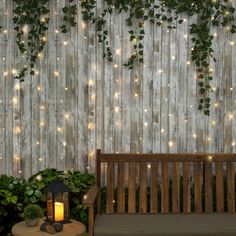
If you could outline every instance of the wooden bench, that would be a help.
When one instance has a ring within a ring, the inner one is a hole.
[[[97,149],[96,171],[97,179],[97,184],[91,187],[84,197],[84,204],[89,210],[89,235],[101,236],[132,235],[136,236],[143,235],[167,236],[176,235],[194,236],[201,235],[224,235],[231,236],[236,235],[235,192],[235,170],[236,154],[106,154]],[[105,214],[101,211],[101,201],[106,200],[106,205]],[[96,205],[96,215],[94,223],[94,205]]]

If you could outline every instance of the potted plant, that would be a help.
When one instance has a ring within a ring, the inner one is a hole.
[[[25,219],[26,225],[30,227],[38,225],[40,221],[40,217],[41,219],[43,216],[43,211],[42,209],[39,205],[31,204],[27,206],[26,206],[23,212],[23,218]]]

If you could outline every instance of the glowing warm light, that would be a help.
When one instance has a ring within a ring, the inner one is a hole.
[[[119,93],[117,91],[114,95],[114,96],[117,100],[119,97]]]
[[[40,20],[40,21],[45,23],[46,21],[45,17],[42,17]]]
[[[81,28],[84,29],[86,28],[86,24],[83,22],[81,22]]]
[[[234,115],[233,114],[229,114],[229,118],[231,121],[234,117]]]
[[[58,71],[54,71],[54,76],[57,77],[59,76],[59,72]]]
[[[41,91],[41,87],[39,85],[37,88],[38,91]]]
[[[174,142],[173,141],[169,141],[168,143],[169,147],[170,147],[174,146]]]
[[[3,76],[8,76],[8,72],[6,70],[3,74]]]
[[[211,141],[211,137],[207,137],[207,141],[210,142]]]
[[[36,180],[41,181],[42,180],[42,176],[41,175],[37,175],[36,178]]]
[[[116,54],[119,55],[121,54],[121,49],[119,48],[120,49],[116,49]]]
[[[235,45],[235,42],[234,41],[230,41],[230,45],[233,46]]]
[[[115,112],[119,112],[119,107],[116,107],[114,108]]]
[[[68,43],[69,42],[65,41],[62,43],[66,46]]]
[[[21,133],[21,129],[18,125],[16,128],[15,126],[15,132],[16,134],[20,134]]]
[[[114,68],[117,68],[119,66],[116,64],[114,64]]]
[[[63,221],[64,219],[64,204],[59,202],[55,202],[54,206],[55,216],[55,221]]]
[[[208,156],[208,160],[211,161],[212,161],[213,157],[214,156]]]
[[[44,127],[45,126],[45,122],[41,121],[40,123],[40,127]]]
[[[193,134],[193,138],[196,139],[197,135],[195,134]]]
[[[94,129],[94,124],[91,122],[89,122],[88,125],[88,129],[91,129],[89,130]]]
[[[16,91],[19,91],[20,89],[20,84],[16,83],[18,84],[15,84],[15,87],[14,87]]]
[[[148,122],[144,122],[144,126],[147,127],[148,126]]]
[[[93,80],[89,80],[88,83],[89,86],[93,86],[94,85],[94,81]]]
[[[165,131],[166,130],[162,128],[161,131],[161,133],[164,133]]]
[[[70,113],[66,113],[64,116],[67,121],[70,117]]]
[[[29,31],[29,27],[26,23],[22,28],[22,32],[25,34],[27,34]]]
[[[17,70],[16,69],[12,69],[12,74],[15,75],[17,74]]]
[[[13,97],[13,103],[15,106],[18,102],[18,101],[17,97]]]
[[[60,132],[62,132],[62,128],[61,127],[57,127],[57,131]]]

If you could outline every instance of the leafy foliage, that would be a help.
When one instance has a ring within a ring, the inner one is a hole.
[[[67,33],[71,27],[75,27],[77,24],[76,20],[77,10],[77,5],[73,3],[75,1],[73,0],[69,0],[67,5],[66,6],[62,8],[62,10],[64,14],[63,19],[64,23],[60,28],[62,33]]]
[[[20,211],[21,212],[23,211],[22,210],[24,206],[23,201],[24,203],[24,194],[22,194],[25,190],[25,181],[21,178],[14,177],[10,177],[3,175],[1,176],[0,177],[0,235],[10,235],[11,229],[12,226],[21,219]]]
[[[179,19],[179,15],[186,14],[189,16],[197,15],[197,22],[190,26],[190,33],[192,36],[193,48],[191,53],[193,62],[196,63],[199,81],[199,92],[200,96],[198,109],[204,112],[205,115],[210,115],[210,99],[209,94],[211,90],[210,82],[213,78],[209,67],[211,57],[215,62],[216,60],[213,56],[212,42],[214,38],[210,31],[210,28],[216,26],[229,27],[229,31],[232,33],[236,33],[236,27],[234,23],[235,8],[230,4],[228,0],[197,0],[161,0],[157,1],[153,0],[124,0],[120,1],[108,0],[104,0],[104,8],[102,14],[96,15],[96,0],[86,0],[81,2],[83,19],[90,21],[96,25],[98,41],[102,43],[104,48],[104,55],[111,63],[113,60],[113,51],[109,43],[107,22],[108,16],[115,12],[120,14],[123,13],[127,16],[126,23],[130,28],[129,33],[133,49],[132,54],[124,65],[131,69],[133,69],[136,64],[144,62],[143,53],[144,55],[144,49],[143,40],[145,36],[144,24],[147,21],[151,22],[157,26],[161,26],[165,22],[166,27],[169,29],[175,29],[177,24],[181,24],[184,19]]]
[[[22,215],[24,219],[29,219],[42,218],[43,216],[43,212],[42,208],[38,205],[34,204],[31,204],[25,207]]]
[[[29,70],[31,75],[35,75],[35,67],[38,57],[42,52],[46,43],[46,32],[48,28],[49,17],[46,17],[49,11],[46,5],[49,0],[33,0],[29,1],[15,0],[16,6],[14,10],[13,9],[14,15],[13,20],[17,34],[16,35],[16,43],[20,51],[24,56],[26,64],[20,71],[17,77],[21,82],[25,80],[24,79],[25,73]]]
[[[71,194],[70,211],[71,209],[71,218],[76,219],[86,224],[87,222],[87,211],[82,204],[82,200],[84,195],[90,186],[95,183],[95,176],[91,174],[84,173],[84,174],[77,171],[58,171],[55,169],[46,169],[43,171],[41,171],[29,178],[27,182],[20,178],[13,177],[9,177],[4,175],[0,176],[0,235],[11,235],[11,228],[15,223],[20,221],[24,207],[33,204],[37,204],[42,208],[44,213],[46,212],[46,192],[45,192],[47,185],[56,180],[61,180],[70,188]]]

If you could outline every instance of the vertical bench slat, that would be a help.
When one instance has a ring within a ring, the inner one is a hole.
[[[205,162],[205,211],[208,213],[212,213],[213,211],[212,190],[212,162],[208,161],[210,162]]]
[[[109,213],[113,213],[113,202],[114,186],[114,163],[112,162],[108,162],[107,165],[107,193],[106,200],[107,198],[106,203],[106,212]]]
[[[117,201],[117,213],[124,213],[125,211],[125,163],[123,162],[119,162],[118,165],[118,184]]]
[[[129,178],[128,182],[129,186],[128,195],[128,213],[135,213],[136,211],[136,163],[134,162],[130,162],[129,165]]]
[[[201,184],[202,177],[201,162],[196,162],[194,165],[194,211],[197,213],[201,213],[202,211],[202,182]]]
[[[152,162],[151,165],[151,199],[150,212],[153,213],[157,213],[158,209],[158,203],[157,201],[158,191],[157,180],[158,182],[157,171],[158,166],[157,162]]]
[[[141,164],[140,162],[140,181],[139,179],[140,185],[140,191],[139,195],[140,195],[139,209],[140,213],[146,213],[147,211],[147,164],[146,162],[142,162]]]
[[[175,213],[179,213],[180,211],[180,182],[179,184],[180,172],[179,163],[177,162],[173,162],[172,179],[172,212]]]
[[[191,205],[190,188],[190,163],[188,162],[184,162],[183,165],[183,212],[186,213],[190,213],[191,211]]]
[[[223,178],[223,163],[221,162],[216,162],[216,200],[217,212],[220,213],[224,212],[224,195]]]
[[[234,163],[230,162],[228,162],[227,165],[227,208],[228,212],[232,213],[235,212],[235,192],[234,175],[235,171],[234,170]]]
[[[168,213],[169,211],[169,179],[168,177],[169,173],[169,169],[168,167],[169,163],[167,162],[162,162],[162,172],[161,189],[161,209],[162,213]]]

